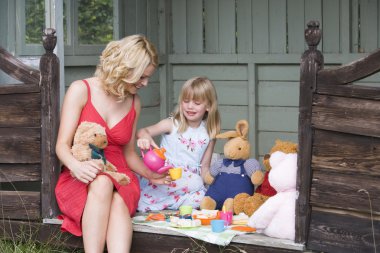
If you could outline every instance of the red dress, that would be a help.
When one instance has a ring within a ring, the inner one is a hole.
[[[134,106],[134,98],[130,110],[127,115],[118,122],[115,126],[110,129],[107,125],[94,106],[91,101],[91,96],[90,87],[87,81],[83,80],[87,87],[88,93],[88,99],[81,113],[78,125],[83,121],[95,122],[105,127],[108,140],[108,146],[104,149],[105,153],[106,159],[116,166],[119,172],[125,173],[131,180],[130,184],[123,186],[119,185],[113,178],[106,174],[113,182],[115,188],[123,199],[129,210],[132,217],[136,210],[140,195],[140,188],[138,178],[130,169],[123,154],[123,146],[127,144],[131,138],[136,112]],[[55,190],[58,205],[62,213],[58,218],[64,221],[60,230],[69,232],[77,236],[82,236],[81,224],[81,220],[87,197],[87,185],[75,179],[70,175],[70,171],[64,166],[58,181]]]

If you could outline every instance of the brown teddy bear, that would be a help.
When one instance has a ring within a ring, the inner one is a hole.
[[[75,133],[73,143],[71,150],[72,153],[75,158],[80,161],[87,161],[93,159],[102,161],[100,162],[103,166],[103,173],[107,173],[112,177],[121,185],[126,185],[130,183],[130,178],[126,175],[122,173],[118,173],[116,168],[113,164],[106,160],[104,153],[104,149],[108,144],[105,128],[98,124],[97,123],[84,121],[78,127]]]
[[[228,138],[228,140],[224,146],[224,159],[219,159],[213,163],[209,171],[205,177],[205,182],[210,185],[204,197],[201,202],[200,207],[202,209],[212,210],[216,209],[221,210],[223,206],[225,211],[233,211],[233,198],[239,193],[244,192],[250,195],[252,195],[254,191],[254,184],[256,184],[257,177],[256,173],[263,174],[259,162],[254,159],[248,159],[250,155],[250,144],[247,138],[248,132],[248,122],[245,120],[241,120],[236,123],[236,131],[230,131],[216,135],[216,139]]]
[[[264,166],[266,171],[264,176],[261,181],[260,185],[256,188],[255,193],[251,196],[245,193],[238,194],[234,199],[234,213],[237,214],[243,212],[249,216],[251,216],[267,199],[276,194],[276,190],[270,185],[268,178],[269,173],[271,169],[271,166],[269,162],[269,159],[272,154],[277,151],[281,151],[286,154],[293,153],[297,153],[297,144],[289,141],[283,141],[279,139],[275,141],[275,145],[271,148],[270,153],[265,155],[263,161]]]

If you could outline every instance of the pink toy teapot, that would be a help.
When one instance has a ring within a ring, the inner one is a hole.
[[[164,154],[167,150],[164,148],[154,149],[150,148],[150,150],[145,153],[141,150],[141,154],[143,159],[144,164],[152,171],[157,173],[162,174],[172,167],[170,166],[165,166],[164,167],[166,158]]]

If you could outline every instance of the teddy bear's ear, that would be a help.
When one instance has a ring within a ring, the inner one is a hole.
[[[91,124],[92,124],[91,122],[83,121],[78,127],[77,131],[84,132],[91,128]]]
[[[73,144],[77,144],[81,143],[82,136],[89,128],[89,124],[87,123],[90,123],[85,121],[81,123],[78,127],[75,133],[73,142],[75,143]]]
[[[249,128],[248,126],[249,126],[248,122],[245,120],[239,120],[236,124],[236,131],[240,137],[244,138],[242,139],[247,139],[248,132]]]

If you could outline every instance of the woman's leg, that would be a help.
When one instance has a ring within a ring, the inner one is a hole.
[[[118,192],[114,192],[111,207],[109,220],[106,241],[107,239],[107,246],[108,252],[113,253],[125,253],[130,251],[131,244],[132,240],[132,234],[133,230],[132,227],[132,223],[129,211],[125,203],[121,197]]]
[[[112,201],[113,191],[113,184],[111,180],[106,176],[102,175],[98,175],[96,179],[89,185],[88,190],[88,195],[82,218],[82,227],[84,248],[86,253],[102,253],[104,250],[105,241],[110,211]]]

